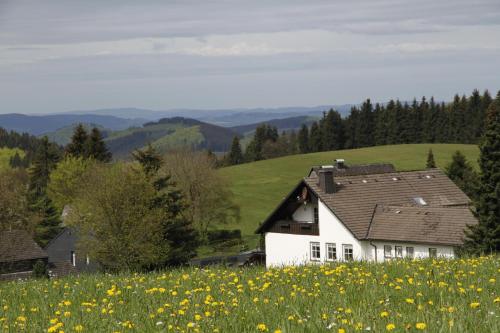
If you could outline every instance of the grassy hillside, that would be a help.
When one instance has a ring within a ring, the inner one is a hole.
[[[236,133],[229,129],[187,118],[178,117],[161,119],[157,122],[148,123],[141,127],[130,128],[126,130],[111,133],[105,141],[110,150],[116,158],[127,158],[133,150],[145,147],[148,143],[152,143],[162,154],[169,149],[184,146],[197,149],[210,149],[215,152],[226,151],[229,149],[232,140]]]
[[[498,317],[500,298],[497,279],[500,262],[499,257],[484,257],[472,259],[396,261],[380,264],[357,262],[282,268],[267,270],[262,267],[249,267],[245,269],[226,269],[219,267],[174,269],[150,274],[91,275],[53,280],[46,279],[18,282],[0,283],[0,330],[7,332],[175,332],[263,333],[322,332],[340,333],[363,332],[499,332],[500,324]]]
[[[230,180],[237,204],[241,207],[241,213],[242,219],[239,225],[225,226],[229,228],[240,228],[251,246],[257,244],[257,237],[252,235],[259,224],[272,210],[302,177],[306,176],[311,166],[318,165],[332,164],[333,160],[337,158],[344,158],[348,164],[371,163],[389,162],[394,164],[397,170],[407,170],[424,169],[428,150],[432,148],[438,167],[444,168],[451,159],[451,155],[457,150],[462,151],[475,166],[479,151],[476,145],[444,144],[412,144],[410,145],[401,145],[385,146],[348,150],[315,153],[290,156],[240,165],[221,169],[220,173]]]
[[[15,155],[16,151],[22,156],[20,157],[24,156],[24,154],[22,150],[18,149],[0,148],[0,171],[6,168],[10,168],[9,162],[11,157]]]

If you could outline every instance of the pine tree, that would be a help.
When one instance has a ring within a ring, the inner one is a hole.
[[[98,128],[94,127],[92,130],[90,135],[87,140],[85,152],[85,157],[93,158],[98,161],[105,162],[110,162],[112,158],[112,154],[108,150],[105,143],[104,143],[102,135]]]
[[[322,141],[321,146],[323,151],[335,150],[342,149],[344,142],[344,137],[342,120],[341,116],[338,112],[331,109],[324,117],[321,121],[321,126]]]
[[[308,152],[310,151],[309,142],[309,131],[308,127],[304,124],[302,124],[301,128],[298,134],[298,144],[299,152],[303,154]]]
[[[309,143],[309,147],[311,152],[315,152],[322,151],[322,145],[321,131],[319,126],[317,122],[315,122],[311,125]]]
[[[460,151],[456,151],[452,157],[452,161],[447,166],[445,169],[448,176],[456,185],[474,201],[475,201],[477,194],[478,179],[477,175],[470,164],[467,160],[465,156]]]
[[[234,136],[232,143],[230,152],[228,157],[230,166],[231,165],[235,165],[243,163],[244,160],[242,150],[238,136]]]
[[[33,164],[29,171],[29,195],[30,209],[35,212],[40,216],[40,221],[35,230],[35,239],[41,246],[45,246],[60,230],[60,218],[59,214],[46,194],[46,190],[51,171],[55,168],[60,156],[56,147],[48,141],[47,137],[44,137],[34,159]]]
[[[427,157],[426,166],[426,168],[436,168],[436,164],[434,159],[434,155],[432,151],[432,149],[429,149]]]
[[[23,167],[23,161],[18,152],[16,151],[15,155],[11,157],[9,161],[9,165],[13,168],[18,168]]]
[[[478,197],[476,204],[476,211],[479,222],[477,225],[470,227],[470,231],[467,236],[466,246],[474,253],[488,253],[500,251],[500,90],[495,99],[489,106],[485,127],[485,133],[480,148],[480,153],[479,164],[481,173]]]
[[[88,134],[83,124],[78,124],[75,128],[71,141],[66,147],[66,154],[70,155],[74,157],[87,157],[87,148]]]
[[[61,219],[60,214],[46,194],[42,195],[30,208],[36,211],[41,221],[36,225],[35,230],[35,240],[41,247],[45,247],[49,241],[53,239],[62,229],[61,223]]]
[[[198,235],[191,223],[182,215],[182,211],[187,208],[184,203],[184,199],[182,193],[176,188],[169,175],[162,175],[160,171],[164,161],[150,144],[147,149],[134,152],[133,157],[141,166],[148,179],[153,185],[157,193],[156,197],[151,204],[153,208],[161,208],[163,211],[163,221],[162,226],[164,239],[169,249],[165,256],[164,260],[155,267],[148,268],[158,268],[185,264],[196,255],[196,249],[198,245]]]
[[[49,179],[51,170],[52,171],[60,159],[60,154],[55,145],[49,142],[47,137],[43,137],[40,146],[37,151],[34,158],[33,164],[29,171],[30,176],[29,189],[31,199],[31,202],[35,202],[39,197],[44,195]]]

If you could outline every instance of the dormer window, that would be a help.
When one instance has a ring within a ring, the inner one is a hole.
[[[427,204],[425,200],[421,197],[414,197],[413,200],[416,204],[422,206],[426,206]]]

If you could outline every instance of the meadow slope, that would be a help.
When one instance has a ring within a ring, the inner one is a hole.
[[[12,149],[3,147],[0,147],[0,171],[3,169],[10,168],[10,158],[14,156],[17,151],[19,153],[21,157],[24,156],[24,152],[22,150],[18,149]]]
[[[253,234],[257,227],[301,178],[307,175],[312,165],[319,165],[332,164],[333,160],[339,158],[344,158],[348,164],[355,164],[388,162],[394,164],[398,171],[424,169],[429,148],[434,152],[435,160],[439,168],[443,169],[451,160],[451,155],[459,149],[476,167],[479,153],[478,147],[474,145],[452,144],[409,144],[384,146],[296,155],[244,164],[221,169],[220,173],[231,182],[231,187],[236,203],[241,207],[241,222],[237,225],[227,225],[222,227],[241,229],[247,243],[252,247],[257,244],[258,237]]]
[[[92,275],[52,280],[0,283],[0,332],[183,332],[258,333],[327,332],[338,333],[363,332],[472,332],[483,333],[500,331],[500,300],[498,278],[500,271],[499,257],[484,257],[472,259],[408,261],[400,260],[379,264],[371,264],[362,262],[340,263],[323,266],[290,267],[266,270],[262,267],[231,269],[216,267],[206,269],[186,268],[146,274]]]

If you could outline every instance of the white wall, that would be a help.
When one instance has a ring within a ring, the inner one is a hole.
[[[265,234],[266,260],[267,267],[275,266],[295,265],[326,262],[326,243],[336,243],[337,255],[338,260],[343,260],[343,244],[351,244],[353,247],[353,255],[355,260],[375,260],[375,248],[367,241],[358,241],[351,233],[322,202],[318,199],[319,227],[319,236],[286,234],[287,233],[273,233],[269,232]],[[414,258],[424,258],[428,257],[428,248],[437,248],[437,257],[443,257],[450,258],[454,257],[454,249],[450,246],[441,246],[392,242],[378,242],[373,242],[377,247],[377,262],[384,262],[384,245],[392,245],[392,256],[395,257],[395,245],[403,246],[403,256],[406,256],[406,247],[414,247]],[[313,212],[313,205],[308,205],[304,211],[304,207],[299,207],[293,215],[295,220],[302,221]],[[320,261],[310,261],[310,242],[320,242]]]
[[[384,245],[391,245],[392,249],[392,258],[395,259],[395,246],[403,246],[403,257],[406,257],[406,247],[414,247],[414,258],[429,258],[429,248],[437,248],[437,257],[451,258],[455,257],[454,250],[453,246],[442,246],[427,244],[416,244],[396,242],[385,242],[375,241],[371,243],[377,247],[377,262],[382,262],[386,260],[384,256]],[[375,260],[373,255],[375,251],[374,247],[370,245],[369,253],[368,257],[372,260]]]
[[[305,205],[301,205],[294,213],[292,217],[294,221],[303,222],[310,222],[310,223],[314,222],[314,210],[317,206],[317,205],[309,203]]]
[[[310,242],[320,242],[320,262],[326,262],[326,243],[335,243],[337,250],[337,258],[343,259],[343,244],[349,244],[353,246],[353,251],[354,259],[358,260],[365,259],[366,245],[356,239],[350,232],[332,213],[319,199],[318,202],[319,224],[319,236],[301,235],[297,235],[281,233],[273,233],[269,232],[265,234],[266,252],[266,266],[298,265],[318,262],[310,260]],[[300,220],[295,218],[295,214],[302,214],[296,211],[293,219]],[[303,210],[303,207],[299,207],[298,210]]]

